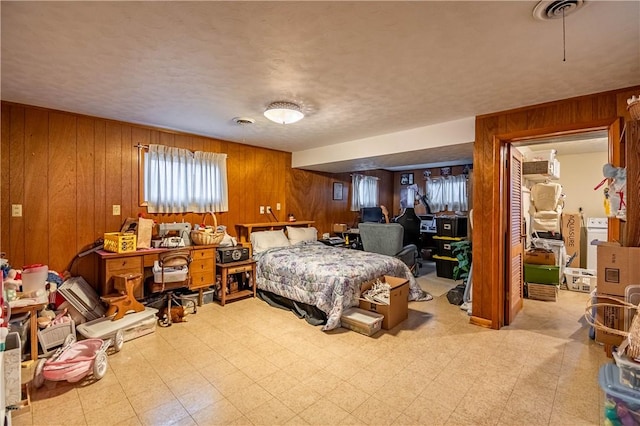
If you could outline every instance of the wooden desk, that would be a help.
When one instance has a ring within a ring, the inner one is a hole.
[[[227,301],[235,300],[252,295],[256,298],[256,261],[252,259],[242,261],[227,263],[220,263],[215,266],[221,276],[219,298],[221,306],[224,306]],[[240,290],[234,293],[226,294],[227,282],[228,276],[237,273],[243,273],[248,271],[251,275],[252,288],[248,289]]]
[[[143,283],[139,288],[134,290],[135,299],[144,299],[144,284],[145,278],[152,275],[151,269],[159,254],[173,250],[190,249],[192,260],[189,272],[192,279],[188,288],[199,291],[199,305],[201,305],[203,289],[215,284],[215,251],[219,245],[195,245],[178,248],[154,248],[137,250],[133,252],[116,253],[99,250],[95,252],[100,258],[99,285],[99,295],[104,296],[114,293],[113,275],[140,273],[143,277]]]
[[[33,362],[38,359],[38,339],[37,330],[38,332],[37,317],[38,311],[42,310],[48,303],[38,303],[24,306],[11,307],[11,314],[19,314],[29,312],[30,314],[30,358]]]

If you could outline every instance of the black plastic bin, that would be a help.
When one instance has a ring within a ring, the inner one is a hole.
[[[436,220],[437,236],[455,237],[467,237],[467,216],[437,216]]]
[[[454,267],[458,265],[458,259],[449,257],[435,255],[433,258],[436,264],[436,275],[443,278],[454,279]]]
[[[446,237],[434,236],[433,238],[437,245],[437,255],[447,257],[454,258],[457,256],[453,254],[454,247],[452,244],[465,239],[461,237]]]

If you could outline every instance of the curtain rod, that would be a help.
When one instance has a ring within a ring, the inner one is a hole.
[[[135,145],[132,146],[140,149],[149,149],[149,145],[139,144],[139,143]],[[194,151],[188,150],[188,151],[192,152],[196,152]],[[227,156],[227,158],[229,158],[228,154],[226,154]]]

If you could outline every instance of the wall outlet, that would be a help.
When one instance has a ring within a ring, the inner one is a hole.
[[[22,205],[20,204],[12,204],[12,217],[22,217]]]
[[[271,206],[266,206],[266,210],[267,214],[271,214]]]
[[[279,211],[281,210],[281,205],[282,204],[278,203],[276,205],[276,210]]]
[[[265,208],[264,206],[260,206],[259,208],[260,214],[264,214],[265,212]]]
[[[112,205],[112,214],[115,216],[119,216],[121,213],[121,206],[119,205]]]

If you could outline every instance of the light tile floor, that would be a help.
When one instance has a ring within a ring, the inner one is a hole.
[[[264,425],[288,424],[297,425],[440,425],[570,425],[602,423],[603,396],[596,381],[599,366],[609,361],[602,347],[589,340],[583,316],[587,294],[561,291],[558,302],[525,301],[525,307],[513,325],[497,331],[470,325],[468,315],[448,302],[444,293],[429,302],[409,302],[409,319],[394,329],[369,337],[342,328],[326,333],[283,310],[273,308],[256,298],[229,303],[224,308],[215,303],[203,306],[185,322],[125,343],[121,352],[109,355],[109,371],[101,381],[86,379],[75,385],[64,382],[49,382],[32,393],[32,410],[13,417],[13,425],[195,425],[231,424]],[[430,283],[429,275],[418,280],[427,291]]]

